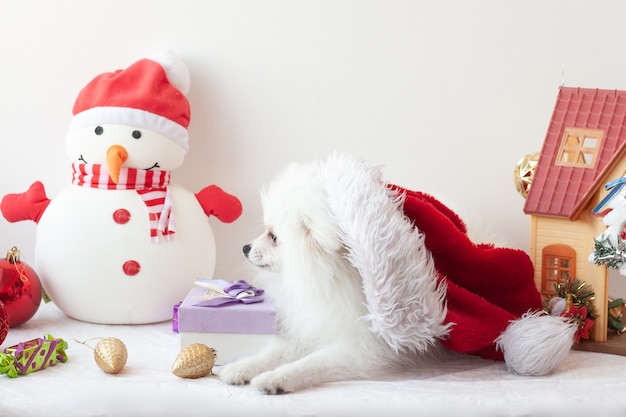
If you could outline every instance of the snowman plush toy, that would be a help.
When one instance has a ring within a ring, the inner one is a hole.
[[[170,181],[171,171],[181,165],[188,150],[189,103],[186,97],[189,87],[189,72],[184,63],[170,53],[161,53],[158,57],[139,60],[126,69],[100,74],[85,86],[76,99],[66,143],[67,151],[72,163],[72,183],[54,199],[49,199],[41,182],[37,181],[24,193],[5,195],[0,204],[1,213],[10,222],[32,220],[37,223],[35,267],[50,298],[67,316],[94,323],[119,324],[151,323],[171,319],[173,306],[183,299],[197,277],[213,276],[215,261],[215,240],[207,217],[212,215],[227,223],[237,220],[243,210],[240,201],[213,184],[195,194]]]

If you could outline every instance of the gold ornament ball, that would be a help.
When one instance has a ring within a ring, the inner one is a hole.
[[[514,170],[514,181],[516,189],[524,198],[526,198],[530,189],[537,166],[539,158],[539,152],[524,155],[517,163]]]

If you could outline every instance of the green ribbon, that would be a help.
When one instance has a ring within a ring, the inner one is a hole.
[[[58,338],[59,342],[55,350],[57,361],[61,362],[63,363],[67,361],[67,355],[65,351],[66,350],[68,349],[68,342],[61,338]],[[46,338],[47,337],[53,338],[53,336],[48,334],[46,334]]]
[[[17,370],[15,366],[15,360],[13,356],[2,353],[0,353],[0,374],[5,374],[11,378],[16,378],[18,375]]]

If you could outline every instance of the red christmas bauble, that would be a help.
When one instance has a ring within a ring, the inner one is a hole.
[[[0,304],[0,346],[4,341],[8,333],[9,329],[9,325],[8,314],[4,305],[1,301]]]
[[[37,311],[41,302],[42,296],[42,286],[38,275],[30,266],[19,260],[19,251],[14,247],[8,251],[6,259],[0,259],[0,300],[4,305],[8,317],[9,327],[15,327],[21,325],[30,319]]]

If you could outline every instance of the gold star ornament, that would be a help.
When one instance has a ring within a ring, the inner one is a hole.
[[[516,189],[524,198],[526,198],[530,189],[533,177],[535,173],[539,158],[539,152],[535,152],[524,156],[519,160],[515,166],[513,177]]]

